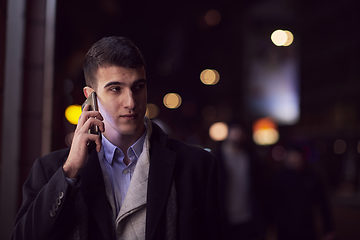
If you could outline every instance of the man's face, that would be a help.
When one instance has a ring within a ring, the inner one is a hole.
[[[141,136],[144,130],[144,116],[146,111],[147,99],[147,94],[145,70],[143,67],[139,68],[127,68],[115,66],[108,67],[100,67],[97,72],[96,76],[97,82],[97,89],[95,89],[98,98],[99,110],[103,117],[104,118],[105,130],[104,134],[109,140],[114,137],[117,138],[123,136],[125,136],[137,138]]]

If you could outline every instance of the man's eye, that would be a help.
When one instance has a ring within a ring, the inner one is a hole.
[[[144,88],[145,86],[145,84],[139,84],[135,86],[135,90],[140,90]]]
[[[108,90],[114,92],[120,91],[120,87],[113,87]]]

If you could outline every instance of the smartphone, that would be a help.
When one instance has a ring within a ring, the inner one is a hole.
[[[96,93],[94,92],[92,92],[88,98],[85,101],[82,105],[82,109],[84,108],[86,104],[90,105],[90,107],[89,111],[98,111],[98,107]],[[89,128],[89,133],[92,134],[96,134],[100,136],[101,138],[101,131],[100,133],[99,128],[96,124],[95,126],[91,126],[90,130]]]

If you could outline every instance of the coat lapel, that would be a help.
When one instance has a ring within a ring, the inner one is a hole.
[[[82,180],[81,181],[80,189],[84,196],[85,201],[90,211],[93,215],[99,226],[104,236],[104,239],[114,239],[114,224],[112,221],[112,211],[110,203],[108,201],[106,194],[104,180],[101,169],[97,153],[94,149],[89,156],[88,162],[79,175]]]
[[[131,180],[130,185],[122,206],[121,207],[120,212],[116,221],[117,222],[121,221],[125,217],[129,214],[142,206],[146,205],[147,187],[148,182],[149,160],[145,149],[140,156],[133,176]]]
[[[148,185],[147,208],[146,233],[146,239],[153,239],[162,214],[165,210],[171,187],[172,184],[174,167],[175,165],[176,153],[167,148],[165,142],[166,144],[167,137],[165,134],[160,132],[161,131],[158,127],[153,125],[153,133],[150,150],[150,154],[151,160],[150,159],[149,180]]]

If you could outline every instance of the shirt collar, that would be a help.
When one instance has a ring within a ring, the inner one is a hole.
[[[113,160],[116,149],[119,149],[121,159],[123,159],[124,155],[120,148],[119,148],[111,143],[103,134],[102,136],[102,146],[103,148],[106,161],[111,165],[112,165]],[[134,157],[136,158],[134,159],[138,159],[143,149],[143,146],[145,139],[147,131],[145,131],[143,135],[131,146],[127,149],[127,154],[130,159]]]
[[[128,157],[129,155],[129,150],[131,149],[134,153],[137,159],[138,157],[139,159],[140,154],[142,153],[144,141],[145,141],[146,134],[146,130],[143,135],[128,149]]]

